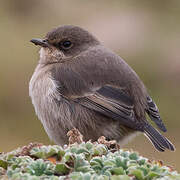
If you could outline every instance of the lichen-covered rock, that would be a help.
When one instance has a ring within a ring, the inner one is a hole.
[[[76,143],[63,147],[55,145],[49,146],[45,146],[41,144],[33,143],[29,145],[11,152],[7,153],[2,153],[0,156],[0,179],[29,180],[64,180],[70,179],[75,180],[136,180],[155,180],[153,179],[162,180],[180,180],[180,174],[179,174],[171,168],[163,165],[161,161],[151,161],[139,155],[138,153],[121,149],[112,141],[108,144],[108,143],[105,139],[101,137],[101,141],[93,143],[89,141],[89,142]],[[104,143],[103,144],[102,139],[104,139]]]

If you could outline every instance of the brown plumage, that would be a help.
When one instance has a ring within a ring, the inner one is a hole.
[[[75,26],[61,26],[49,32],[43,40],[39,39],[32,39],[31,42],[42,47],[40,51],[40,60],[32,77],[30,83],[30,94],[35,110],[45,129],[49,137],[56,143],[61,145],[67,143],[68,138],[65,134],[74,127],[81,132],[86,140],[97,140],[100,136],[104,136],[110,139],[115,139],[121,144],[130,136],[139,132],[144,133],[150,140],[157,150],[164,151],[165,149],[174,150],[174,147],[171,142],[157,131],[146,119],[146,113],[154,121],[158,128],[165,132],[166,129],[160,117],[158,109],[156,105],[148,94],[146,89],[142,82],[137,75],[126,62],[110,50],[104,47],[93,35],[79,27]]]

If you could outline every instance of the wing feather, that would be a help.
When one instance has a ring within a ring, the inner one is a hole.
[[[155,123],[158,127],[158,128],[164,132],[168,131],[167,130],[164,124],[163,123],[159,113],[158,107],[157,106],[150,97],[147,97],[147,99],[148,109],[146,111],[151,119],[151,120],[155,122]]]
[[[103,86],[102,88],[98,90],[92,95],[90,95],[86,97],[77,98],[76,101],[77,102],[82,105],[97,112],[116,120],[119,120],[120,124],[125,125],[123,126],[129,127],[133,129],[140,130],[140,122],[136,120],[134,113],[134,109],[133,102],[130,97],[127,96],[123,91],[118,88],[113,87],[109,86]]]

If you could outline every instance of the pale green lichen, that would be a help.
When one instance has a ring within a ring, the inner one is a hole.
[[[126,151],[122,149],[113,151],[103,144],[87,142],[84,142],[80,144],[74,144],[63,148],[57,145],[51,146],[38,146],[33,147],[26,152],[24,156],[21,149],[16,150],[9,153],[3,154],[0,155],[0,179],[29,180],[61,180],[65,179],[80,180],[135,180],[135,179],[140,180],[172,180],[180,180],[180,174],[173,170],[169,167],[163,165],[159,162],[151,161],[141,156],[137,153],[132,151]]]

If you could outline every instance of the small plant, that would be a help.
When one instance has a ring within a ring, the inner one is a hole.
[[[91,141],[85,142],[80,142],[80,144],[72,141],[70,145],[63,147],[55,145],[49,146],[45,146],[41,144],[34,143],[24,147],[8,153],[2,153],[0,156],[0,179],[29,180],[65,180],[69,179],[76,180],[146,180],[174,180],[180,180],[180,174],[179,174],[171,168],[163,165],[161,161],[151,161],[141,156],[136,152],[124,150],[119,148],[115,141],[106,141],[104,137],[102,137],[96,142],[92,143]]]

